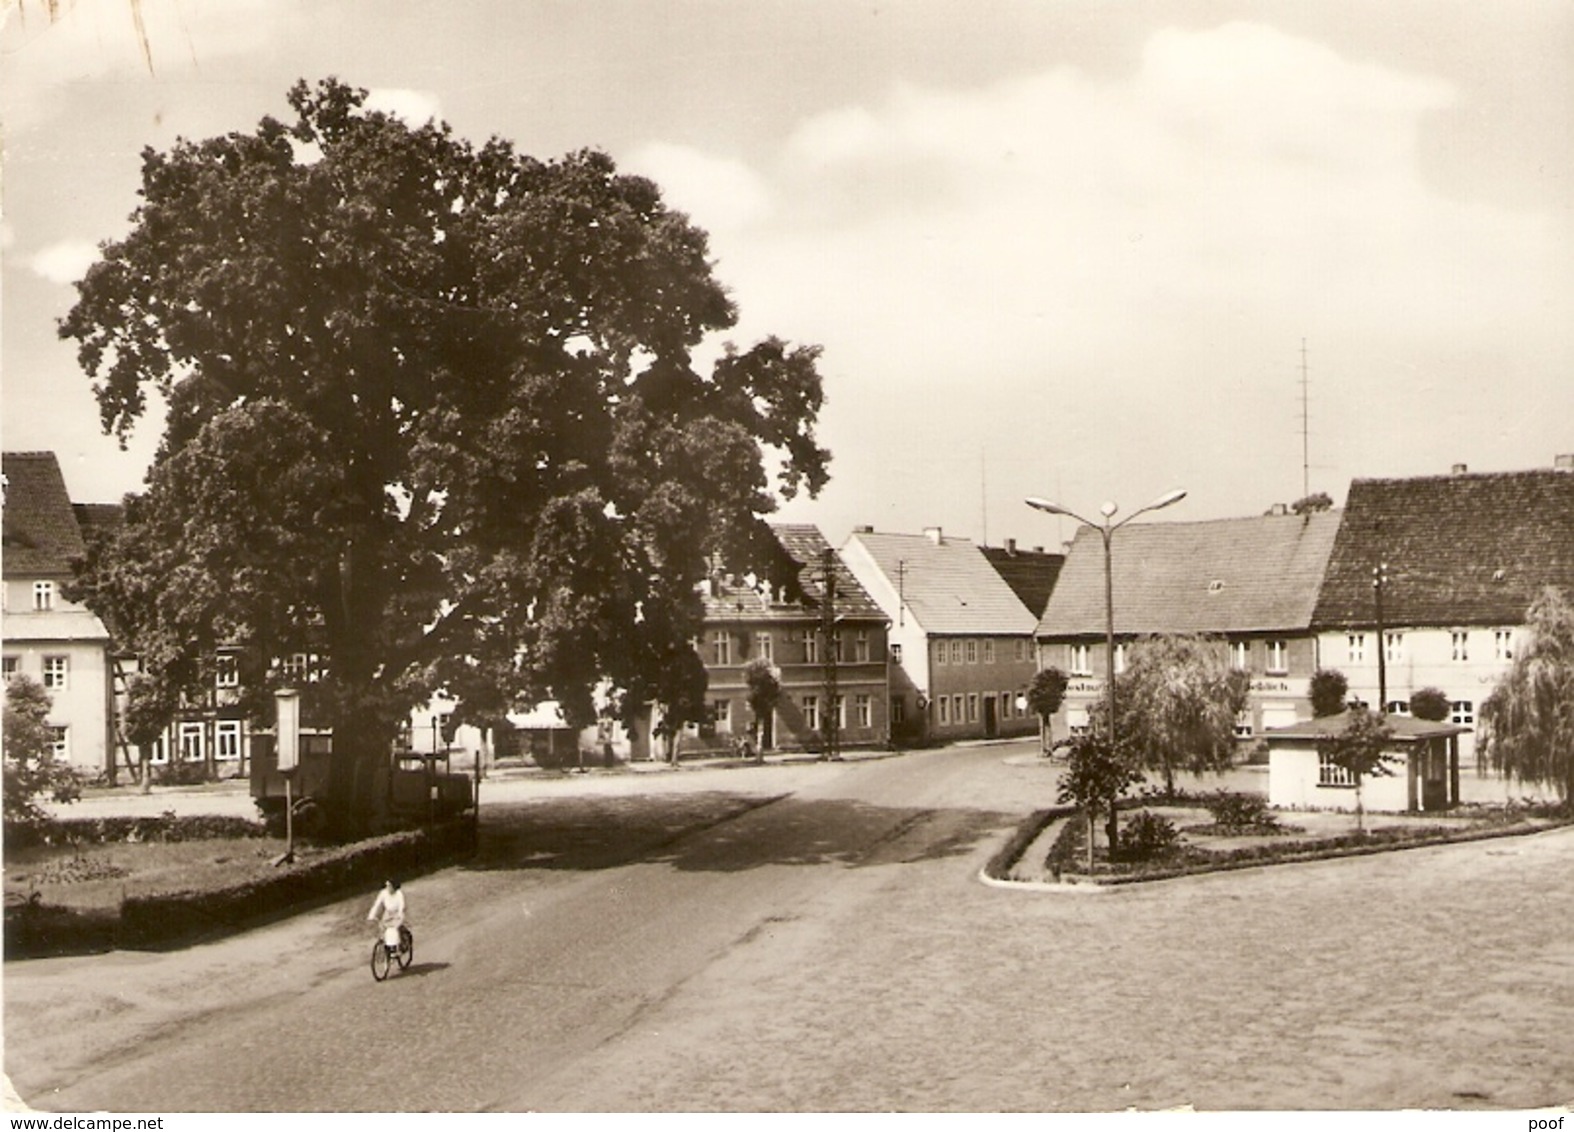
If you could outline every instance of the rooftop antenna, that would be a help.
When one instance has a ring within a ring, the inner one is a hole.
[[[980,457],[981,505],[982,527],[982,546],[989,547],[987,524],[987,449],[981,448]]]
[[[1309,497],[1309,413],[1308,390],[1309,385],[1306,340],[1303,336],[1301,343],[1301,375],[1300,379],[1302,407],[1303,486],[1302,499]]]

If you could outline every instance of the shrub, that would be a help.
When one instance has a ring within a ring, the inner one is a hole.
[[[1417,690],[1410,698],[1411,714],[1418,719],[1434,722],[1441,722],[1449,717],[1451,710],[1451,703],[1446,693],[1435,687],[1430,686]]]
[[[1278,818],[1268,807],[1267,800],[1260,795],[1219,790],[1203,801],[1217,828],[1228,831],[1272,829],[1278,827]]]
[[[1123,860],[1146,861],[1166,856],[1175,851],[1180,842],[1179,832],[1170,820],[1143,809],[1125,825],[1119,847],[1119,855]]]

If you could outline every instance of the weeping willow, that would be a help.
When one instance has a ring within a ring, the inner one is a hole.
[[[1565,803],[1574,798],[1574,608],[1561,590],[1549,587],[1536,599],[1527,613],[1527,636],[1508,670],[1479,711],[1478,764],[1521,782],[1553,787]]]

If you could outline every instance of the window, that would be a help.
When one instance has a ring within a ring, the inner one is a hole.
[[[962,640],[958,639],[950,641],[950,657],[952,665],[960,665],[964,663],[964,645]]]
[[[1229,645],[1229,657],[1230,667],[1235,670],[1250,671],[1250,643],[1246,641],[1231,641]]]
[[[1387,714],[1399,716],[1409,716],[1411,713],[1409,701],[1405,700],[1395,700],[1387,702],[1386,709]]]
[[[1287,642],[1283,640],[1270,640],[1265,642],[1266,652],[1265,671],[1272,673],[1284,673],[1288,671],[1288,651]]]
[[[20,657],[13,655],[7,655],[0,659],[0,677],[7,681],[19,674]]]
[[[718,700],[713,702],[712,707],[713,720],[716,730],[730,733],[732,729],[731,720],[731,700]]]
[[[62,690],[68,687],[69,657],[62,655],[45,655],[43,659],[43,688],[54,690]]]
[[[1234,733],[1237,737],[1244,738],[1251,737],[1254,733],[1252,714],[1251,709],[1247,707],[1236,716],[1234,724]]]
[[[891,721],[892,725],[901,725],[905,723],[905,696],[897,695],[890,702]]]
[[[51,755],[55,760],[63,762],[69,761],[69,728],[65,726],[49,726]]]
[[[934,663],[938,666],[942,666],[947,664],[948,647],[946,641],[938,641],[935,647],[935,654]],[[893,648],[898,648],[901,646],[893,646]]]
[[[867,729],[872,727],[872,705],[871,696],[867,694],[858,694],[855,698],[856,724],[859,728]]]
[[[937,698],[938,714],[938,722],[941,724],[949,724],[949,707],[950,701],[948,696],[941,696]]]
[[[1318,785],[1322,787],[1350,787],[1355,785],[1354,778],[1350,770],[1332,761],[1328,755],[1319,752],[1319,770]]]
[[[964,722],[964,695],[957,694],[952,697],[953,701],[953,723],[960,724]]]
[[[1469,634],[1465,631],[1453,631],[1451,635],[1451,659],[1456,662],[1463,662],[1468,660],[1468,642]]]
[[[1384,642],[1385,658],[1387,662],[1392,663],[1402,661],[1404,657],[1404,634],[1400,632],[1390,632],[1384,634]]]
[[[990,664],[996,663],[996,658],[995,641],[991,638],[983,640],[983,663]]]
[[[1473,705],[1472,701],[1453,701],[1451,705],[1451,712],[1450,721],[1455,724],[1469,724],[1474,722]]]
[[[204,756],[204,725],[200,722],[182,722],[179,726],[179,734],[180,756],[182,761],[193,762],[202,761]]]
[[[809,731],[814,732],[820,730],[820,714],[818,697],[813,695],[803,697],[802,706],[802,711],[805,727]]]
[[[34,581],[33,586],[33,607],[35,611],[47,611],[54,608],[55,590],[55,583],[51,581]]]
[[[222,761],[234,761],[240,759],[241,743],[241,723],[237,720],[221,720],[216,723],[215,738],[215,757]]]
[[[856,632],[854,639],[854,658],[856,662],[866,662],[870,660],[871,650],[869,631],[865,629],[861,629]]]
[[[306,679],[309,665],[308,655],[304,653],[293,653],[280,664],[282,679],[288,682],[300,682]]]
[[[1081,707],[1067,708],[1066,715],[1069,731],[1072,736],[1079,736],[1086,735],[1089,731],[1089,714],[1088,709]]]
[[[148,756],[151,763],[157,765],[165,765],[169,761],[165,737],[161,736],[148,747]]]
[[[1347,635],[1347,658],[1350,663],[1364,663],[1366,641],[1364,633],[1353,633]]]
[[[1129,645],[1123,641],[1115,645],[1114,652],[1114,672],[1117,674],[1124,673],[1127,667],[1128,651]]]
[[[839,633],[831,632],[828,636],[828,646],[831,659],[839,662],[845,659],[842,637]]]
[[[833,701],[834,707],[833,718],[838,729],[845,730],[846,726],[845,697],[838,694]]]
[[[773,635],[769,632],[761,632],[756,634],[755,640],[757,657],[769,662],[773,660]]]
[[[1029,641],[1019,638],[1014,641],[1014,659],[1018,662],[1025,661],[1028,657]]]
[[[902,644],[893,642],[890,646],[891,661],[899,665],[902,664],[903,657]]]
[[[1013,709],[1012,711],[1013,698],[1009,692],[1001,692],[999,695],[999,712],[998,717],[1003,720],[1009,719],[1013,717]]]
[[[969,693],[967,697],[966,712],[967,710],[967,723],[977,722],[979,716],[979,699],[977,693]]]
[[[1090,646],[1086,644],[1075,644],[1070,646],[1070,665],[1071,673],[1075,675],[1091,675],[1090,652]]]
[[[1506,629],[1501,629],[1494,632],[1494,659],[1499,660],[1511,660],[1513,656],[1513,631]]]
[[[237,655],[232,653],[221,653],[216,656],[215,683],[216,687],[223,688],[235,688],[239,686],[239,667]]]
[[[732,638],[730,632],[719,630],[713,633],[712,640],[712,651],[713,663],[717,665],[730,665],[732,661]]]
[[[802,638],[805,663],[814,664],[819,662],[819,642],[818,631],[813,629],[803,630]]]
[[[970,638],[965,641],[966,661],[969,664],[977,664],[979,660],[978,641]]]

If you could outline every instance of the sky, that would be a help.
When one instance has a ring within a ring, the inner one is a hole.
[[[655,182],[702,229],[741,318],[725,337],[743,346],[769,335],[821,346],[826,401],[817,432],[833,454],[831,482],[818,498],[787,502],[781,520],[816,523],[839,546],[854,524],[1056,548],[1076,525],[1026,508],[1024,496],[1045,496],[1090,517],[1108,500],[1125,516],[1174,487],[1188,492],[1162,519],[1195,520],[1254,514],[1320,490],[1342,503],[1352,478],[1545,468],[1574,445],[1574,6],[1560,0],[1294,0],[1141,2],[1060,0],[454,0],[445,4],[360,0],[10,0],[0,41],[0,298],[0,438],[7,450],[56,450],[75,500],[108,501],[140,488],[159,437],[159,421],[144,421],[124,451],[102,434],[89,382],[55,329],[100,241],[124,236],[137,201],[141,152],[287,117],[288,86],[332,75],[373,92],[374,104],[420,120],[435,115],[475,142],[499,134],[541,159],[592,146]]]

